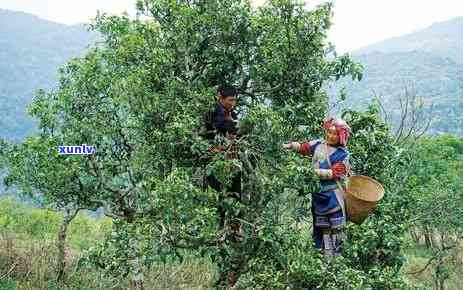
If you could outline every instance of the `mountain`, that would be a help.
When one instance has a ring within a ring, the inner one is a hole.
[[[344,105],[362,108],[373,99],[375,94],[381,96],[388,111],[398,120],[399,98],[404,96],[406,88],[423,99],[429,108],[432,103],[435,120],[430,133],[449,132],[463,135],[463,49],[463,16],[452,20],[435,24],[425,29],[377,43],[353,52],[352,57],[364,65],[364,79],[360,82],[353,82],[347,79],[341,80],[330,89],[332,96],[344,86],[348,97]],[[89,32],[84,24],[69,26],[44,20],[30,14],[0,9],[0,137],[15,141],[19,141],[36,130],[35,123],[26,113],[26,107],[31,101],[35,91],[40,88],[47,89],[53,88],[56,84],[58,68],[70,58],[82,55],[88,46],[98,40],[99,36],[93,32]]]
[[[437,23],[425,29],[377,43],[353,52],[352,57],[364,66],[364,76],[361,82],[355,82],[345,79],[332,87],[331,94],[345,86],[348,97],[345,104],[357,108],[362,108],[377,95],[381,97],[386,108],[394,118],[394,123],[398,122],[399,99],[404,97],[406,93],[422,98],[425,104],[425,111],[431,113],[431,104],[434,119],[429,133],[449,132],[463,136],[463,49],[463,16],[446,22]]]
[[[36,130],[35,122],[26,113],[27,106],[31,101],[36,89],[50,89],[56,85],[58,68],[65,63],[68,59],[82,55],[88,46],[98,40],[98,35],[93,32],[89,32],[84,24],[69,26],[41,19],[31,14],[0,9],[0,133],[0,137],[15,141],[22,139]]]
[[[459,17],[448,21],[436,23],[425,29],[421,30],[399,37],[392,38],[363,48],[354,52],[355,55],[368,54],[374,52],[392,53],[397,52],[401,52],[420,51],[427,52],[447,58],[449,58],[459,63],[463,63],[463,55],[461,48],[463,45],[463,17]]]

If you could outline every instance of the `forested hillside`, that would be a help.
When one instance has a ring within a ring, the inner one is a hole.
[[[337,90],[344,85],[347,89],[348,98],[346,103],[358,108],[363,107],[376,95],[381,96],[388,110],[396,113],[394,119],[398,119],[399,98],[404,98],[407,90],[410,95],[415,95],[423,98],[428,109],[433,105],[434,122],[429,133],[449,132],[463,135],[463,52],[461,48],[463,41],[463,17],[449,21],[435,24],[426,29],[378,43],[352,53],[354,59],[362,63],[364,67],[364,77],[361,82],[353,82],[347,79],[336,85]]]
[[[459,63],[463,63],[463,55],[461,51],[461,48],[463,44],[463,17],[459,17],[454,19],[434,24],[427,28],[402,36],[389,39],[366,47],[354,52],[356,54],[366,54],[374,52],[381,52],[385,53],[419,51],[428,52],[442,57],[449,58]]]
[[[70,58],[80,56],[88,45],[96,41],[97,37],[96,33],[90,33],[84,25],[68,26],[44,20],[32,15],[20,12],[16,12],[0,9],[0,132],[0,136],[12,140],[20,140],[35,129],[35,122],[26,113],[26,107],[31,101],[37,88],[49,89],[55,86],[57,79],[57,69]]]

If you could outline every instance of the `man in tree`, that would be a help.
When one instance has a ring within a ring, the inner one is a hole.
[[[208,114],[206,122],[206,139],[213,140],[217,137],[222,137],[228,139],[231,143],[237,138],[238,130],[238,116],[234,109],[236,105],[236,89],[231,86],[223,86],[218,88],[218,100],[213,109]],[[241,179],[241,175],[239,172],[232,176],[230,186],[227,187],[227,191],[232,197],[240,198],[242,193]],[[225,152],[227,159],[236,159],[237,157],[236,147],[233,143],[227,148],[224,146],[214,146],[208,150],[212,153],[218,153]],[[212,174],[206,177],[206,184],[219,192],[223,190],[223,184]],[[220,222],[221,227],[224,227],[225,217],[225,212],[223,208],[219,206]]]
[[[231,86],[222,86],[218,88],[218,101],[213,108],[208,114],[206,122],[206,132],[205,137],[210,140],[217,140],[217,138],[226,138],[228,146],[215,146],[209,149],[210,153],[217,154],[224,153],[227,160],[237,159],[237,149],[234,143],[239,134],[238,123],[238,116],[234,109],[236,105],[237,90]],[[217,207],[220,219],[219,222],[220,229],[225,229],[227,239],[234,247],[238,247],[243,239],[241,224],[237,218],[241,218],[241,212],[236,216],[227,216],[227,212],[223,204],[223,198],[219,203]],[[225,282],[229,286],[233,286],[238,278],[238,272],[242,266],[243,262],[240,256],[229,257],[229,266],[224,266],[225,260],[224,256],[222,257],[223,261],[221,266],[228,269],[220,271],[220,276],[218,284],[224,286]],[[248,197],[242,192],[241,171],[231,173],[229,185],[225,188],[227,196],[234,198],[240,201]],[[212,173],[206,177],[206,185],[219,192],[223,192],[224,186]]]
[[[316,248],[322,250],[325,256],[329,259],[333,256],[340,255],[343,237],[343,230],[346,220],[343,191],[346,186],[340,183],[344,182],[350,172],[350,167],[348,159],[349,155],[346,146],[350,131],[350,128],[344,120],[334,118],[330,118],[325,120],[323,127],[325,131],[325,138],[303,143],[296,142],[292,142],[282,145],[283,149],[291,149],[303,155],[312,156],[312,164],[317,175],[319,176],[321,189],[320,192],[312,194],[313,237]]]

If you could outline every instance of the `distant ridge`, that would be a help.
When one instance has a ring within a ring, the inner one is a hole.
[[[463,16],[451,20],[434,24],[427,28],[399,37],[392,38],[366,47],[353,52],[352,57],[365,66],[364,78],[360,83],[342,79],[331,91],[332,95],[343,86],[347,87],[348,98],[345,104],[359,108],[364,107],[373,98],[374,92],[383,96],[388,109],[397,112],[397,99],[403,95],[406,86],[412,89],[428,103],[433,102],[437,119],[433,125],[431,133],[449,132],[463,135]],[[86,24],[66,25],[42,19],[27,13],[0,9],[0,85],[0,137],[18,141],[35,131],[35,123],[26,113],[26,107],[31,101],[36,88],[50,89],[56,84],[57,69],[70,58],[82,55],[88,46],[98,40],[98,34],[87,31]]]
[[[382,41],[352,52],[353,55],[360,55],[375,52],[391,53],[394,52],[408,52],[416,50],[434,53],[439,55],[442,57],[448,57],[453,59],[458,62],[463,62],[463,54],[462,50],[463,40],[463,17],[459,17],[447,21],[436,23],[424,29],[416,31],[412,33]]]
[[[0,137],[16,141],[20,140],[35,130],[35,123],[26,113],[26,106],[30,103],[35,92],[39,88],[49,89],[55,85],[58,68],[65,63],[68,59],[82,55],[87,47],[98,39],[98,35],[93,32],[89,32],[84,24],[71,25],[71,26],[42,19],[36,16],[27,13],[0,9],[0,68]]]
[[[363,81],[359,82],[353,82],[347,79],[335,85],[332,94],[343,86],[347,88],[348,98],[345,105],[350,105],[358,108],[363,107],[372,99],[375,93],[382,96],[388,110],[398,113],[398,98],[403,97],[406,87],[412,92],[424,99],[427,104],[434,104],[435,121],[429,132],[435,134],[446,132],[463,135],[463,16],[447,21],[436,23],[424,29],[399,37],[395,37],[360,49],[352,52],[352,57],[363,64],[365,69]]]

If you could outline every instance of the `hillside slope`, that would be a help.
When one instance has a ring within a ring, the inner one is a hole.
[[[97,34],[89,32],[84,25],[68,26],[44,20],[32,15],[20,12],[16,12],[0,9],[0,68],[0,137],[18,141],[34,130],[34,121],[26,115],[26,108],[38,88],[48,89],[54,86],[58,68],[70,58],[80,56],[90,44],[97,40]]]
[[[463,16],[449,21],[435,24],[425,29],[402,37],[394,38],[361,49],[352,53],[353,58],[363,64],[365,69],[363,81],[359,82],[353,82],[349,80],[343,80],[334,86],[337,91],[342,87],[346,87],[348,95],[347,105],[351,105],[357,108],[363,107],[376,95],[381,96],[388,110],[397,113],[399,106],[399,98],[404,97],[406,90],[424,99],[428,107],[433,106],[434,123],[429,133],[437,133],[448,132],[463,135],[463,51],[461,47],[463,43]]]

